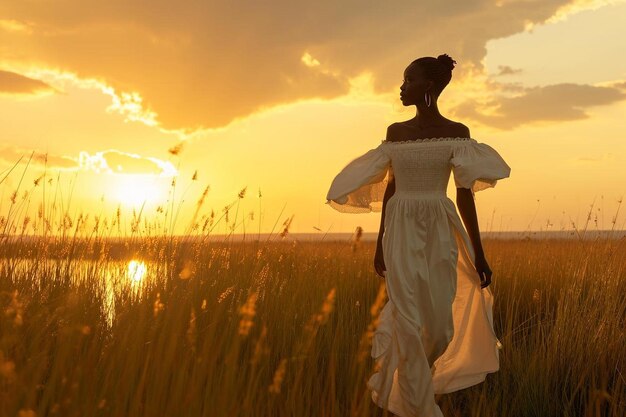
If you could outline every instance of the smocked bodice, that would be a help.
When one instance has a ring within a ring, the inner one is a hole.
[[[447,138],[443,139],[427,139],[397,142],[383,141],[381,150],[390,158],[390,169],[395,180],[396,194],[401,195],[411,195],[418,198],[421,194],[445,195],[452,169],[450,161],[453,155],[453,147],[456,142],[471,139],[467,138],[452,139]]]

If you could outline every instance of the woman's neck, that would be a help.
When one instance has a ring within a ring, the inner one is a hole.
[[[449,124],[450,121],[442,116],[437,106],[437,102],[433,102],[430,106],[423,105],[417,106],[416,104],[416,116],[412,119],[409,122],[416,127],[423,127],[440,126],[444,125]]]

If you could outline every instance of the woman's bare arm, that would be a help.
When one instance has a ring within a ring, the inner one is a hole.
[[[477,258],[480,257],[484,257],[484,252],[482,246],[474,198],[470,189],[464,188],[457,188],[457,196],[456,201],[458,209],[471,241]]]
[[[387,202],[395,192],[395,178],[392,177],[388,183],[384,194],[382,207],[381,214],[381,221],[379,230],[378,241],[379,244],[382,244],[382,239],[384,231],[384,222]]]
[[[380,277],[385,277],[386,267],[384,261],[384,257],[382,244],[384,229],[386,206],[387,202],[395,192],[395,179],[392,177],[387,185],[383,199],[383,203],[381,213],[381,220],[377,242],[375,255],[374,260],[374,266],[377,273]]]
[[[481,288],[484,288],[491,284],[491,280],[492,272],[486,260],[481,241],[474,198],[471,190],[466,188],[457,188],[457,206],[464,223],[475,252],[475,267],[479,275],[481,283]]]

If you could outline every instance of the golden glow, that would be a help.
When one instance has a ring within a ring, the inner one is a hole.
[[[113,197],[116,201],[125,205],[133,207],[137,207],[146,204],[157,202],[164,198],[162,191],[156,182],[156,178],[152,176],[140,175],[119,175],[114,182]]]
[[[145,262],[135,260],[131,260],[128,265],[127,272],[127,277],[133,282],[138,282],[142,281],[145,276],[147,269]]]
[[[0,19],[0,29],[9,32],[14,32],[28,34],[32,33],[31,27],[27,24],[23,22],[17,20],[9,19]]]
[[[204,64],[214,59],[203,28],[195,28],[185,19],[163,32],[158,20],[140,27],[110,20],[116,31],[103,30],[109,26],[87,24],[67,29],[66,9],[56,8],[56,13],[24,20],[20,12],[0,18],[0,33],[7,46],[0,68],[53,87],[55,94],[0,94],[0,112],[7,121],[0,129],[0,172],[11,172],[4,181],[0,174],[0,194],[24,200],[24,215],[31,219],[25,233],[42,234],[45,224],[38,215],[52,216],[59,212],[89,214],[87,230],[98,220],[103,234],[200,232],[208,219],[212,219],[211,233],[268,233],[294,215],[289,233],[353,232],[359,225],[366,233],[379,231],[380,214],[348,215],[336,212],[324,203],[331,180],[351,160],[379,144],[391,123],[416,117],[415,107],[402,105],[398,96],[402,71],[414,56],[401,54],[402,45],[371,49],[372,55],[344,48],[352,39],[338,36],[321,45],[306,38],[301,44],[288,42],[286,52],[262,63],[264,79],[291,80],[248,92],[241,90],[240,75],[219,64],[207,77]],[[470,12],[469,21],[516,10],[516,24],[463,33],[473,47],[455,55],[453,43],[449,52],[460,64],[438,103],[443,116],[466,123],[475,139],[493,146],[512,167],[511,177],[493,189],[476,194],[481,231],[540,230],[548,226],[563,229],[586,222],[589,204],[599,202],[598,227],[610,228],[623,194],[626,171],[623,119],[626,101],[620,99],[624,81],[624,58],[609,53],[623,47],[624,0],[574,0],[549,16],[549,7],[541,17],[517,7],[517,0],[495,0],[501,11],[492,8]],[[0,217],[8,218],[11,201],[3,201]],[[571,83],[563,97],[548,94]],[[183,269],[180,279],[191,279],[194,268]],[[83,3],[77,1],[72,16],[82,13]],[[71,208],[51,209],[67,199]],[[242,199],[236,194],[246,186],[250,192]],[[450,181],[448,196],[455,199],[454,183]],[[238,201],[228,216],[222,216],[233,201]],[[145,202],[139,225],[133,222]],[[556,46],[561,52],[558,61],[552,58]],[[623,226],[623,209],[615,227]],[[128,262],[120,265],[123,280]],[[107,56],[96,65],[93,56]],[[45,164],[36,156],[46,154]],[[32,151],[35,155],[26,169]]]

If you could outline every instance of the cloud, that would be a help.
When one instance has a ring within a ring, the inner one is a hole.
[[[25,165],[30,160],[30,164],[45,166],[52,169],[68,169],[77,168],[77,164],[75,160],[69,157],[60,155],[56,155],[35,150],[28,150],[14,146],[5,146],[0,149],[0,159],[12,165],[19,161]]]
[[[0,30],[11,32],[16,32],[28,34],[32,33],[32,31],[28,24],[24,22],[21,22],[9,19],[0,19]]]
[[[179,173],[170,161],[164,161],[150,157],[143,157],[139,155],[127,153],[115,150],[109,150],[98,152],[91,155],[87,152],[79,152],[78,164],[82,170],[91,170],[98,173],[103,172],[121,174],[137,174],[167,176],[174,176]]]
[[[498,96],[483,104],[471,99],[464,102],[452,109],[456,116],[468,118],[486,125],[502,129],[511,129],[523,124],[552,121],[563,121],[583,119],[588,117],[584,109],[594,106],[611,104],[626,99],[626,93],[621,91],[618,83],[614,86],[596,86],[567,83],[553,85],[525,88],[523,94],[512,97]]]
[[[615,82],[612,86],[615,88],[626,91],[626,81],[622,81],[624,82]]]
[[[74,0],[34,5],[22,0],[2,0],[0,13],[11,28],[27,27],[29,31],[0,29],[0,45],[13,45],[0,49],[0,58],[16,62],[37,62],[39,66],[75,73],[80,77],[100,80],[117,91],[141,97],[140,105],[150,114],[155,113],[162,128],[188,130],[223,127],[234,121],[270,107],[312,98],[330,99],[350,92],[350,80],[365,73],[372,74],[374,93],[388,92],[399,87],[402,72],[408,63],[418,57],[449,53],[458,63],[455,78],[481,68],[488,40],[508,36],[547,20],[570,1],[552,0],[529,2],[492,0],[461,0],[441,2],[396,1],[393,6],[379,2],[298,2],[283,0],[260,2],[191,0],[183,2],[168,0],[105,2]]]
[[[500,76],[518,74],[524,71],[521,70],[523,69],[515,69],[507,65],[499,65],[498,68],[499,72],[494,76]]]
[[[151,157],[146,157],[115,150],[100,151],[93,154],[84,151],[80,152],[77,158],[24,149],[14,146],[5,146],[0,149],[0,159],[11,165],[19,161],[22,164],[30,163],[46,167],[53,170],[64,170],[68,171],[87,170],[99,173],[152,175],[169,177],[178,175],[178,171],[171,162]]]
[[[55,89],[41,80],[33,79],[14,72],[0,70],[0,93],[19,94],[35,94],[43,92],[55,92]]]

